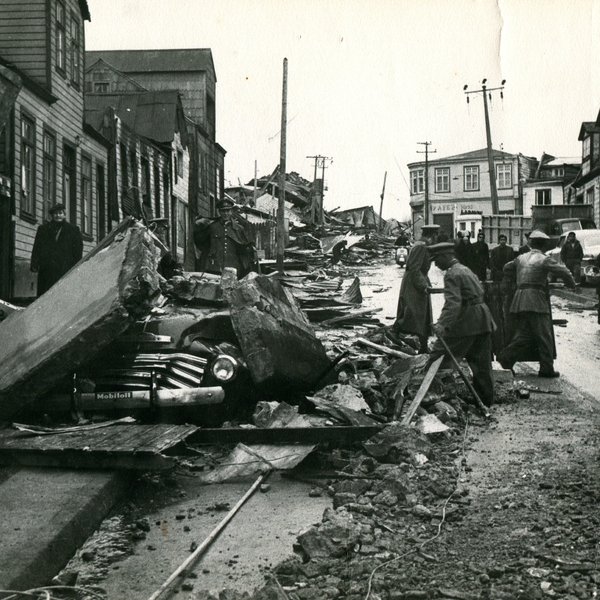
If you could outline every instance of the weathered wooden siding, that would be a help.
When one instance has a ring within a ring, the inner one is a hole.
[[[47,38],[46,19],[49,0],[1,0],[0,5],[0,56],[12,63],[41,85],[48,85],[47,76]]]

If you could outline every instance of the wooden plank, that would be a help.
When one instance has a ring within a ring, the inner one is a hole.
[[[307,390],[327,367],[330,363],[322,343],[318,340],[306,318],[302,313],[291,294],[274,279],[252,273],[225,291],[233,326],[255,385],[282,390],[288,389]]]
[[[354,342],[370,347],[388,355],[403,359],[408,359],[413,358],[413,355],[408,354],[370,341],[364,338],[357,338]]]
[[[409,406],[405,415],[402,420],[402,424],[407,425],[409,424],[428,391],[431,384],[445,357],[442,355],[431,364],[415,397]]]
[[[147,229],[139,223],[129,223],[127,227],[116,229],[101,251],[92,253],[81,261],[47,292],[22,311],[12,314],[0,324],[0,419],[13,414],[49,390],[59,381],[95,355],[128,327],[135,319],[148,313],[159,294],[159,282],[156,270],[159,254]]]

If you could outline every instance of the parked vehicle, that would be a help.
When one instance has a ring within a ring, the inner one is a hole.
[[[599,271],[596,262],[597,258],[600,253],[600,229],[577,229],[572,232],[575,233],[577,240],[581,243],[584,254],[581,264],[581,283],[586,282],[596,284],[598,276],[593,273]],[[565,243],[568,235],[571,231],[567,231],[560,235],[558,246],[546,252],[546,254],[557,260],[560,264],[564,264],[561,258],[561,250]]]
[[[518,215],[483,215],[482,220],[482,229],[488,242],[492,245],[497,245],[500,233],[507,236],[508,244],[517,248],[525,242],[525,234],[534,229],[538,229],[550,236],[550,248],[556,247],[561,236],[570,230],[581,230],[596,229],[596,225],[593,219],[593,206],[589,204],[564,204],[562,205],[538,205],[532,206],[532,216]]]
[[[401,246],[396,249],[395,258],[396,263],[401,267],[405,267],[408,255],[408,248],[404,246]]]

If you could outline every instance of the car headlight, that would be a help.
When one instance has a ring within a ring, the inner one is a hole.
[[[220,382],[224,383],[232,381],[236,376],[238,368],[238,363],[234,358],[228,355],[219,355],[209,368],[214,378]]]

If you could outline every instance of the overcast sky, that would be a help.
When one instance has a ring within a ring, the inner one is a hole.
[[[492,88],[506,78],[504,99],[494,92],[490,111],[493,148],[538,157],[543,151],[558,156],[579,156],[581,151],[577,138],[582,121],[595,121],[600,107],[600,0],[323,0],[88,0],[92,21],[86,24],[86,43],[89,50],[118,49],[211,48],[217,75],[217,141],[226,149],[225,170],[226,186],[249,182],[257,160],[259,177],[270,173],[279,162],[283,59],[288,58],[288,107],[287,168],[312,181],[314,162],[306,157],[318,154],[334,158],[326,173],[325,209],[348,208],[372,204],[378,210],[385,171],[387,180],[383,217],[409,218],[408,163],[424,159],[419,142],[431,141],[435,159],[486,147],[482,96],[476,95],[468,105],[462,88],[479,89],[483,77]]]

